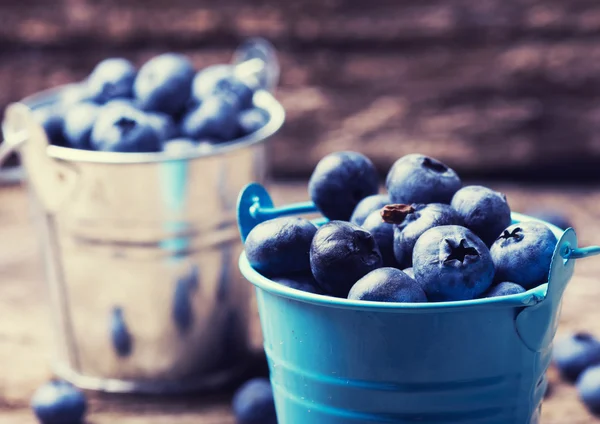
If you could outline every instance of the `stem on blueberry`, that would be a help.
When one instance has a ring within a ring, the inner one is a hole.
[[[411,205],[401,204],[391,204],[383,207],[380,212],[383,221],[390,224],[398,224],[402,223],[407,215],[414,212],[415,210]]]

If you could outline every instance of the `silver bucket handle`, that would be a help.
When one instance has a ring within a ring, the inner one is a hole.
[[[27,108],[24,104],[13,104],[8,107],[5,112],[5,117],[3,127],[4,140],[0,145],[0,166],[28,140],[30,135],[27,121],[23,117],[23,110]],[[10,124],[10,128],[6,127]]]

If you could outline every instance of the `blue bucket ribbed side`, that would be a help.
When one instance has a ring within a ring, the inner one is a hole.
[[[451,309],[436,313],[410,313],[400,310],[370,310],[334,307],[289,298],[258,288],[257,292],[266,352],[268,356],[280,424],[437,423],[446,424],[529,424],[537,421],[535,413],[541,403],[546,386],[545,374],[550,358],[550,346],[540,352],[532,352],[521,341],[515,329],[515,316],[521,307]]]

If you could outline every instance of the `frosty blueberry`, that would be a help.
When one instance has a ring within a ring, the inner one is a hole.
[[[332,220],[349,220],[357,204],[364,198],[378,192],[378,176],[375,167],[367,157],[357,152],[345,151],[330,154],[324,157],[317,165],[310,178],[308,188],[310,197],[323,215]]]
[[[511,222],[511,211],[504,194],[492,190],[482,186],[473,185],[464,187],[457,191],[451,201],[451,205],[461,217],[465,226],[477,235],[489,246],[493,243],[500,234]]]
[[[245,249],[246,255],[252,267],[263,274],[269,276],[286,275],[291,273],[306,272],[310,270],[309,253],[312,241],[317,229],[311,222],[303,218],[291,217],[282,217],[259,223],[248,235],[245,242]]]
[[[348,299],[357,300],[388,302],[427,302],[427,298],[423,290],[415,280],[399,269],[389,267],[385,267],[374,270],[367,274],[355,283],[348,294]]]
[[[338,221],[332,221],[320,227],[313,239],[310,250],[310,263],[312,272],[319,285],[327,292],[339,297],[347,297],[349,290],[358,280],[371,271],[382,266],[382,257],[374,238],[369,232],[360,227],[348,222]]]
[[[391,168],[386,178],[386,186],[392,202],[404,204],[450,203],[452,197],[460,188],[462,184],[457,174],[450,168],[438,160],[419,154],[411,154],[398,159]]]
[[[493,244],[490,249],[496,270],[496,281],[510,281],[520,285],[526,289],[530,289],[540,284],[547,282],[551,261],[557,240],[553,232],[544,224],[532,221],[528,221],[512,225],[505,229]]]
[[[416,241],[413,253],[413,267],[416,279],[424,289],[429,301],[453,301],[473,299],[478,297],[490,287],[494,276],[494,266],[488,249],[483,242],[471,231],[461,226],[451,225],[435,227],[428,230]]]

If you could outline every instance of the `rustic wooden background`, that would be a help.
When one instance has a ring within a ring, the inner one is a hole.
[[[597,177],[600,157],[600,105],[596,99],[600,91],[600,2],[593,0],[423,0],[418,2],[390,0],[300,0],[296,1],[254,0],[169,0],[1,0],[0,5],[0,107],[43,88],[84,78],[96,62],[109,55],[126,56],[140,63],[159,52],[171,50],[189,53],[198,67],[217,62],[228,61],[235,46],[247,36],[265,36],[279,49],[283,72],[278,95],[288,112],[288,122],[273,144],[274,173],[279,176],[305,176],[325,153],[347,147],[368,153],[384,171],[401,153],[419,151],[442,158],[463,172],[490,176]]]

